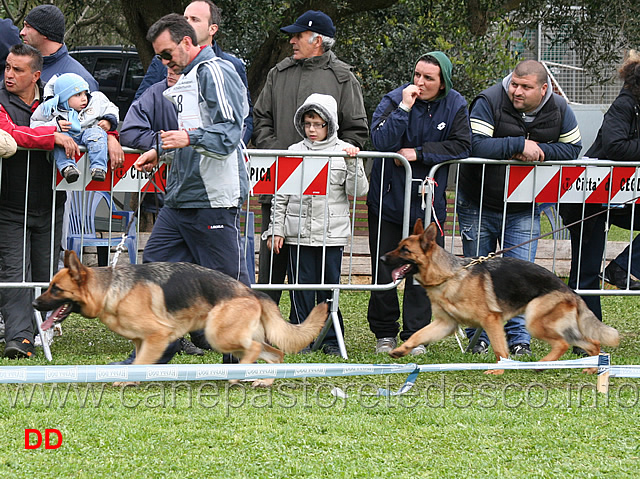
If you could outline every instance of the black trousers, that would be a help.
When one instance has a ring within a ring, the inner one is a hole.
[[[267,240],[261,239],[259,253],[259,261],[258,284],[283,284],[287,273],[288,257],[288,252],[289,246],[284,243],[279,254],[273,253],[267,246]],[[268,230],[270,221],[271,207],[271,203],[261,203],[261,234]],[[281,290],[269,290],[263,292],[269,295],[278,305],[280,300],[282,292]]]
[[[400,311],[397,290],[393,289],[384,291],[372,291],[369,302],[367,316],[370,329],[378,339],[385,337],[396,337],[400,330],[400,339],[405,341],[414,333],[430,323],[432,312],[430,302],[424,288],[413,281],[413,274],[405,277],[405,285],[402,312],[402,331],[399,326]],[[381,220],[380,229],[380,242],[379,251],[377,250],[378,236],[378,215],[368,211],[369,240],[372,268],[372,284],[377,276],[377,284],[386,284],[392,282],[391,274],[393,269],[381,263],[379,257],[396,248],[402,237],[402,225]],[[436,241],[442,246],[444,242],[440,233]]]
[[[24,280],[36,282],[48,282],[51,277],[51,212],[34,215],[28,214],[26,218],[26,238],[25,234],[25,213],[9,211],[0,208],[0,282],[20,282]],[[30,288],[23,289],[0,289],[0,309],[5,320],[5,342],[17,339],[27,339],[33,342],[34,336],[34,310],[32,304],[34,297],[34,290]],[[62,222],[64,210],[64,201],[56,205],[53,247],[54,254],[53,273],[57,271],[62,231]],[[23,273],[23,252],[24,254],[25,268]]]
[[[288,272],[290,283],[309,284],[321,284],[323,280],[327,284],[340,284],[341,266],[344,246],[328,246],[324,254],[324,264],[322,247],[289,245],[289,267]],[[291,305],[290,322],[294,324],[302,323],[316,305],[332,298],[332,290],[290,290]],[[327,332],[322,344],[338,345],[336,330],[332,325]],[[338,317],[342,331],[344,332],[344,322],[340,310],[338,309]],[[324,266],[324,279],[321,275]]]

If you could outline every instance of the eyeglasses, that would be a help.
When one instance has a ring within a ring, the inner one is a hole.
[[[165,50],[155,55],[156,59],[163,61],[161,60],[171,61],[172,59],[173,53],[177,47],[179,45],[175,45],[177,46],[170,50],[169,51]]]
[[[319,129],[324,128],[327,126],[327,122],[321,123],[303,122],[304,128],[311,129],[309,128]]]

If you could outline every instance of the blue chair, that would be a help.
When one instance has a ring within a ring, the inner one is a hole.
[[[111,200],[110,193],[98,191],[91,191],[81,192],[73,191],[68,193],[70,209],[69,214],[69,222],[67,232],[67,249],[74,250],[80,257],[81,247],[88,246],[103,247],[116,246],[120,241],[116,238],[99,238],[96,232],[96,211],[101,201],[106,201],[107,207],[111,207],[111,221],[116,220],[124,220],[125,227],[129,226],[125,242],[129,255],[130,263],[134,265],[137,261],[137,245],[136,224],[133,211],[116,210],[116,206]]]
[[[554,230],[563,227],[563,223],[562,219],[558,213],[557,204],[553,203],[540,203],[539,206],[540,211],[543,212],[549,221],[553,231]],[[566,228],[558,232],[553,233],[553,239],[560,240],[570,240],[570,234],[569,229]]]

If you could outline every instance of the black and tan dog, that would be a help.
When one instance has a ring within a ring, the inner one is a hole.
[[[497,359],[509,357],[503,324],[509,319],[524,312],[527,328],[531,335],[550,344],[552,350],[541,361],[558,360],[572,345],[582,348],[591,355],[599,354],[601,345],[617,346],[619,342],[618,332],[597,319],[581,298],[556,276],[547,270],[533,263],[512,258],[496,257],[477,262],[470,259],[460,259],[446,251],[435,242],[437,230],[434,222],[424,231],[422,221],[418,220],[411,236],[402,240],[397,248],[381,257],[382,261],[394,269],[392,275],[395,280],[411,273],[426,290],[432,304],[433,318],[431,323],[415,333],[402,345],[389,353],[394,357],[402,357],[418,345],[432,343],[454,333],[459,324],[483,328],[487,333]],[[504,370],[493,370],[486,373],[501,374]]]
[[[328,317],[328,307],[326,303],[316,306],[305,321],[298,325],[291,324],[283,319],[277,305],[264,293],[253,290],[225,274],[189,263],[152,263],[122,266],[117,268],[84,266],[73,251],[65,251],[64,267],[53,278],[48,289],[33,302],[36,309],[43,311],[56,310],[42,326],[45,330],[74,312],[89,318],[97,317],[114,332],[133,341],[137,352],[134,364],[153,364],[160,358],[169,343],[191,331],[203,329],[210,345],[219,352],[231,353],[240,358],[240,363],[254,363],[258,358],[270,363],[282,363],[283,352],[294,353],[305,347],[318,335]],[[273,383],[273,378],[255,381],[253,386],[267,386]],[[276,344],[282,351],[266,343]]]

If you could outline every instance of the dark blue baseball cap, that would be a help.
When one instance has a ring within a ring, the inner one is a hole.
[[[296,19],[295,24],[280,28],[281,31],[292,34],[298,33],[306,31],[310,31],[329,37],[335,37],[336,29],[330,17],[326,14],[320,11],[309,10]]]

